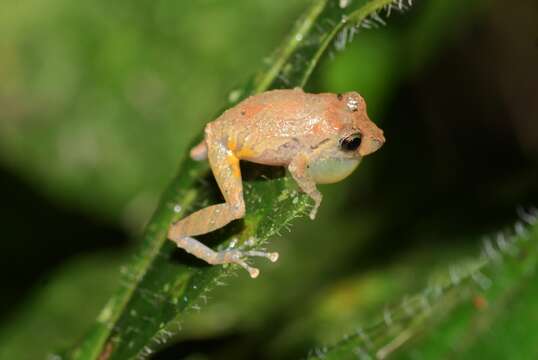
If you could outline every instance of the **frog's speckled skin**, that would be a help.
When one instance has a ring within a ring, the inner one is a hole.
[[[247,269],[252,277],[256,277],[260,271],[247,265],[243,259],[246,256],[264,256],[275,262],[279,254],[258,252],[242,252],[238,250],[214,251],[197,241],[192,236],[208,233],[244,216],[245,210],[239,161],[244,160],[267,165],[286,166],[300,188],[316,202],[310,216],[313,220],[323,197],[316,187],[316,183],[329,183],[341,180],[352,172],[363,157],[379,149],[385,141],[383,133],[367,116],[365,103],[362,97],[354,92],[338,95],[329,93],[315,94],[304,93],[300,88],[290,90],[273,90],[250,97],[225,112],[218,118],[205,126],[205,140],[191,151],[191,157],[196,160],[208,158],[212,171],[225,199],[226,203],[210,206],[200,210],[179,221],[170,228],[168,237],[180,247],[211,264],[236,263]],[[344,146],[351,139],[355,139],[352,145]]]

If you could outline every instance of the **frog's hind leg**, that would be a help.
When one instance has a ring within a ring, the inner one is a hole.
[[[186,236],[192,236],[199,235],[211,232],[224,226],[233,220],[242,218],[245,213],[245,206],[243,198],[243,194],[242,183],[238,159],[223,145],[218,142],[208,149],[209,162],[214,176],[225,199],[225,203],[220,204],[207,207],[194,213],[174,224],[170,230],[169,234],[175,238]]]
[[[226,148],[221,142],[206,142],[213,145],[207,147],[210,165],[216,180],[225,199],[225,203],[207,207],[194,213],[172,225],[168,233],[168,238],[186,251],[211,264],[236,263],[246,269],[252,277],[256,277],[259,273],[257,269],[250,267],[243,259],[248,256],[263,256],[275,262],[278,257],[278,253],[267,253],[255,251],[245,252],[233,249],[217,252],[191,237],[211,232],[224,226],[236,219],[242,218],[245,213],[242,182],[239,164],[239,160],[230,149]]]

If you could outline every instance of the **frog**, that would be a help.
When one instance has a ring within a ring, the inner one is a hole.
[[[358,166],[364,157],[377,151],[385,142],[384,132],[372,122],[367,114],[366,102],[358,92],[334,93],[308,93],[300,88],[271,90],[250,96],[222,113],[218,118],[206,124],[203,141],[190,151],[190,157],[197,161],[208,160],[211,170],[225,202],[203,208],[172,224],[168,232],[168,238],[180,248],[212,265],[225,264],[236,264],[247,270],[252,278],[256,278],[260,271],[246,262],[252,256],[265,257],[274,263],[279,258],[279,253],[253,250],[245,251],[232,247],[220,251],[216,251],[197,240],[195,236],[206,234],[221,228],[233,221],[243,218],[246,212],[243,190],[240,161],[246,161],[264,165],[285,167],[300,189],[314,201],[309,216],[314,221],[323,197],[316,185],[335,183],[347,178]]]

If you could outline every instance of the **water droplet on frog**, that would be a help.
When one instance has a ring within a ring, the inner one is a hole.
[[[181,212],[182,208],[181,205],[177,204],[176,204],[173,209],[174,212],[177,213]]]

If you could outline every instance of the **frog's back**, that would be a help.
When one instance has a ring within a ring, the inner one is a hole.
[[[308,119],[319,115],[324,107],[323,98],[318,94],[306,94],[299,88],[294,89],[282,89],[269,91],[252,96],[244,100],[235,106],[229,109],[213,122],[217,128],[224,132],[241,132],[245,135],[254,134],[265,137],[296,137],[309,132],[310,128]]]

